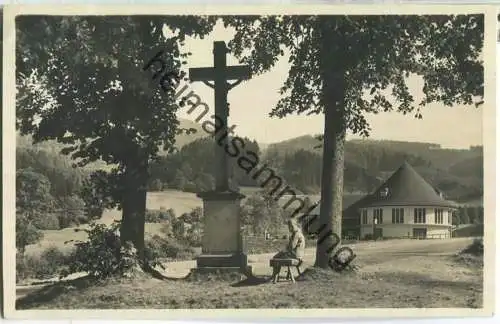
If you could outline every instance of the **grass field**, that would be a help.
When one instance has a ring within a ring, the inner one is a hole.
[[[281,282],[274,284],[267,282],[271,270],[267,263],[271,254],[250,255],[249,259],[257,278],[251,281],[233,282],[214,280],[195,282],[184,279],[161,280],[144,277],[133,279],[113,279],[97,284],[83,278],[48,286],[19,299],[17,309],[84,309],[149,308],[379,308],[442,308],[446,307],[473,308],[482,308],[483,281],[482,258],[476,262],[464,263],[456,259],[456,253],[470,244],[472,239],[452,239],[448,240],[413,240],[385,241],[356,244],[353,248],[358,256],[354,263],[360,267],[357,272],[342,274],[309,268],[303,276],[297,278],[297,283]],[[193,261],[167,263],[166,276],[181,278],[194,266]],[[315,249],[306,249],[305,265],[310,266],[314,260]]]
[[[167,209],[172,208],[178,217],[179,216],[197,207],[202,207],[202,200],[193,193],[184,192],[176,190],[168,190],[160,192],[149,192],[147,196],[147,201],[146,203],[147,209],[156,210],[163,208]],[[65,244],[66,241],[73,240],[85,240],[86,236],[85,232],[75,232],[75,228],[67,228],[62,230],[47,230],[43,231],[44,237],[39,243],[32,245],[26,246],[26,254],[30,255],[35,255],[39,254],[44,250],[50,247],[56,247],[64,251],[72,248],[73,244]],[[103,214],[102,218],[96,222],[110,225],[113,221],[121,219],[121,211],[115,210],[106,210]],[[146,236],[150,236],[161,233],[161,224],[155,223],[146,223]],[[258,191],[258,188],[242,187],[241,192],[248,196]],[[287,202],[286,197],[282,201]],[[86,228],[86,226],[82,226],[79,228]],[[315,196],[314,198],[320,199]]]
[[[484,224],[462,224],[464,225],[459,225],[457,229],[453,232],[454,237],[466,237],[483,236],[484,234]]]

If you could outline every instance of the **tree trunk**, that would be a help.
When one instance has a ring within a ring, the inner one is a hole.
[[[321,199],[319,223],[319,228],[323,228],[318,235],[318,244],[316,252],[316,259],[315,266],[325,268],[329,267],[329,257],[334,240],[330,236],[325,240],[325,234],[331,233],[336,235],[341,239],[342,227],[342,209],[344,166],[344,154],[345,132],[339,129],[339,114],[333,109],[327,109],[325,112],[325,128],[323,148],[323,162],[321,188]]]
[[[148,176],[147,171],[147,163],[143,163],[141,164],[131,164],[127,166],[125,173],[125,189],[123,203],[122,221],[120,231],[120,236],[122,244],[126,242],[131,242],[136,249],[140,260],[144,261],[144,252],[145,244],[144,240],[145,236],[145,218],[147,185],[147,180]]]
[[[321,194],[320,217],[317,225],[319,229],[315,266],[322,268],[329,268],[329,259],[336,241],[332,235],[336,234],[341,240],[342,228],[342,208],[344,169],[344,148],[346,133],[346,117],[344,104],[345,90],[345,66],[341,65],[340,60],[335,60],[339,55],[343,55],[343,34],[339,27],[338,22],[326,17],[321,19],[321,59],[322,89],[325,120],[323,144],[323,162],[321,180]]]

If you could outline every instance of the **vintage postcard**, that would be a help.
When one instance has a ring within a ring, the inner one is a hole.
[[[12,318],[218,319],[299,318],[492,316],[494,300],[495,212],[495,54],[497,34],[496,6],[383,5],[179,6],[43,6],[6,6],[3,10],[3,263],[5,317]]]

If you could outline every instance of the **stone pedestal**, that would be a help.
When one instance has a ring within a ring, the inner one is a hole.
[[[218,272],[237,272],[247,274],[252,271],[248,265],[247,256],[243,251],[243,244],[241,232],[240,213],[240,202],[245,196],[236,192],[230,191],[221,192],[213,191],[198,194],[199,197],[203,199],[203,208],[204,230],[202,241],[202,255],[197,258],[197,269],[192,270],[205,273],[213,271]]]

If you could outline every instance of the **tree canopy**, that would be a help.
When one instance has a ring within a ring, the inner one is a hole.
[[[17,114],[18,128],[24,133],[32,133],[35,140],[56,139],[60,142],[71,145],[65,152],[72,152],[74,158],[81,158],[79,166],[100,159],[108,163],[122,165],[132,157],[131,151],[153,157],[161,146],[171,150],[178,122],[175,115],[177,106],[173,99],[173,88],[164,94],[157,80],[152,80],[151,73],[143,72],[142,67],[161,49],[166,49],[164,59],[170,70],[182,74],[180,68],[189,53],[182,52],[181,48],[186,36],[203,35],[211,30],[211,20],[197,17],[178,17],[128,16],[98,17],[19,16],[17,20],[17,64],[18,104]],[[170,37],[164,37],[165,22],[175,34]]]
[[[170,73],[181,79],[185,77],[182,67],[189,54],[181,49],[187,36],[203,36],[211,31],[216,18],[188,16],[18,16],[16,20],[17,28],[16,56],[17,74],[17,128],[24,134],[32,134],[35,141],[53,139],[68,145],[62,151],[78,161],[78,167],[99,160],[117,166],[106,175],[98,174],[93,178],[102,180],[101,184],[110,185],[99,192],[109,198],[108,203],[123,208],[121,240],[132,241],[141,254],[144,247],[144,220],[148,163],[157,157],[160,147],[172,152],[176,134],[180,131],[176,113],[178,107],[174,94],[174,87],[163,86],[155,75]],[[157,66],[147,69],[147,63],[162,49],[162,59],[165,64],[165,71],[159,71]]]
[[[322,16],[318,15],[276,16],[229,16],[224,18],[225,25],[233,27],[236,31],[234,38],[229,44],[233,52],[242,62],[250,65],[254,73],[260,74],[270,70],[282,56],[288,54],[290,66],[288,76],[280,90],[281,98],[271,111],[270,116],[284,117],[290,114],[325,114],[325,125],[324,129],[320,220],[325,226],[325,235],[330,235],[328,239],[319,238],[316,254],[316,266],[327,267],[333,240],[329,232],[341,237],[341,224],[344,171],[344,145],[347,132],[369,136],[370,127],[364,115],[371,113],[397,111],[404,114],[413,113],[415,117],[422,118],[422,108],[433,102],[440,102],[446,106],[482,104],[484,81],[481,56],[484,30],[484,15],[473,15],[414,15]],[[417,101],[411,92],[408,79],[417,75],[423,82],[421,99]]]
[[[281,99],[271,112],[271,116],[283,117],[292,113],[321,113],[328,105],[328,97],[322,90],[325,72],[332,71],[339,65],[343,67],[347,84],[344,99],[346,115],[345,127],[354,133],[368,135],[369,126],[365,118],[365,113],[375,113],[395,110],[404,114],[414,113],[416,117],[421,117],[421,108],[433,102],[440,102],[448,106],[459,104],[469,105],[482,103],[484,82],[481,55],[483,45],[484,15],[448,15],[432,16],[375,15],[371,16],[254,16],[228,17],[224,19],[226,26],[232,26],[237,32],[230,45],[233,52],[243,63],[250,64],[254,73],[260,74],[269,71],[282,55],[289,54],[290,70],[288,76],[280,90]],[[424,82],[422,90],[424,95],[420,101],[416,101],[408,86],[408,78],[413,75],[421,76]],[[327,54],[322,39],[327,40],[331,45]]]

